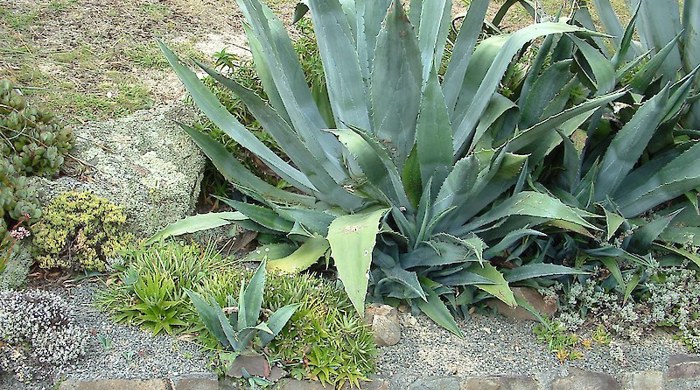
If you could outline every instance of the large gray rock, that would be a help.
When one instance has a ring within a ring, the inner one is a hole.
[[[134,231],[144,238],[168,224],[183,218],[193,209],[200,190],[200,184],[206,160],[199,149],[175,122],[194,123],[195,113],[181,104],[134,113],[130,116],[110,121],[88,124],[74,130],[77,137],[75,149],[70,153],[75,159],[68,158],[67,162],[70,175],[53,180],[32,177],[32,182],[38,186],[41,202],[47,202],[59,194],[69,190],[90,191],[125,207],[130,224]]]
[[[21,286],[25,283],[31,266],[33,262],[29,245],[25,244],[26,241],[16,243],[10,255],[4,271],[0,272],[0,291],[7,290],[14,290]],[[6,253],[0,253],[0,256],[4,256]]]

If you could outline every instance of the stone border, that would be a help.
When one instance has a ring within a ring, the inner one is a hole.
[[[668,358],[668,368],[667,372],[655,371],[625,372],[617,376],[569,368],[566,376],[557,376],[548,378],[544,375],[538,378],[522,376],[458,377],[454,376],[430,377],[420,379],[408,386],[406,390],[683,390],[700,388],[700,355],[673,355]],[[168,379],[134,380],[106,380],[78,381],[68,380],[60,384],[59,390],[119,390],[123,389],[138,390],[229,390],[244,389],[238,386],[218,381],[215,374],[194,374]],[[329,390],[318,382],[283,379],[273,388],[279,390]],[[398,385],[385,378],[377,377],[371,382],[362,383],[361,390],[401,390]],[[342,390],[349,390],[351,386],[345,385]]]

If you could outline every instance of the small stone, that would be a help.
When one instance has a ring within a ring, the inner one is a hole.
[[[59,386],[59,390],[120,390],[124,389],[137,390],[167,390],[170,388],[163,379],[141,380],[107,380],[89,380],[85,381],[77,380],[66,380]]]
[[[195,373],[176,377],[172,379],[173,390],[218,390],[219,386],[217,374],[211,373]]]
[[[360,382],[359,390],[389,390],[389,382],[383,379],[375,378],[370,381]],[[353,386],[349,383],[346,382],[341,388],[341,390],[357,390],[358,388]]]
[[[285,378],[280,381],[275,389],[278,390],[332,390],[334,386],[323,386],[320,382],[316,381],[304,380],[300,380]]]
[[[682,354],[677,355],[671,355],[668,359],[668,364],[669,368],[667,374],[668,378],[672,380],[675,379],[696,379],[700,378],[700,356],[694,356]]]
[[[479,378],[475,377],[473,378],[467,378],[461,382],[460,390],[538,390],[538,384],[534,379],[526,377],[493,377]]]
[[[432,377],[418,380],[410,385],[409,384],[408,390],[460,390],[460,384],[458,378],[454,377]]]
[[[663,372],[657,371],[642,371],[640,372],[632,372],[624,374],[625,382],[624,390],[663,390],[664,388]]]
[[[525,287],[511,287],[515,297],[526,301],[536,310],[542,315],[546,317],[551,317],[558,311],[558,304],[556,299],[549,299],[541,295],[536,289]],[[496,299],[491,299],[487,301],[488,306],[497,311],[503,316],[514,319],[522,320],[539,321],[532,314],[522,307],[511,307],[500,300]]]
[[[240,378],[244,376],[243,370],[245,370],[248,375],[266,378],[270,376],[271,372],[270,366],[264,355],[239,355],[234,360],[230,368],[226,373],[227,376],[235,378]]]
[[[367,324],[371,325],[376,344],[380,347],[396,345],[400,341],[401,335],[401,328],[399,320],[398,311],[393,307],[386,305],[371,305],[366,309],[364,319]]]
[[[552,390],[570,390],[574,389],[579,390],[617,390],[621,389],[621,386],[613,376],[606,374],[586,371],[570,368],[568,376],[555,379],[552,384]]]

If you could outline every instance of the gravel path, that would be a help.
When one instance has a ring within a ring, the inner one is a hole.
[[[665,370],[667,358],[671,354],[688,353],[687,349],[667,334],[659,332],[636,344],[625,341],[615,340],[608,346],[595,346],[580,360],[561,365],[544,343],[538,341],[532,331],[536,323],[512,320],[502,317],[477,315],[458,323],[464,334],[463,340],[436,325],[424,316],[413,317],[409,314],[401,314],[402,338],[400,344],[379,349],[378,368],[380,376],[390,379],[404,389],[417,379],[433,376],[518,376],[523,375],[543,378],[564,375],[567,367],[572,367],[615,375],[623,371],[654,370]]]
[[[26,386],[0,377],[0,389],[31,389],[52,388],[51,383],[61,379],[142,379],[175,377],[179,374],[187,374],[208,372],[209,359],[197,345],[165,335],[154,336],[149,332],[133,327],[115,324],[110,319],[107,313],[100,311],[93,306],[92,299],[96,289],[100,288],[99,284],[89,283],[78,286],[69,292],[65,290],[54,290],[65,298],[74,309],[76,321],[85,326],[89,334],[86,356],[71,366],[59,368],[52,378],[45,378],[45,382]]]

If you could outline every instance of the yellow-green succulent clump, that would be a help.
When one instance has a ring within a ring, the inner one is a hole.
[[[85,270],[104,271],[110,258],[116,257],[118,251],[133,241],[133,236],[125,230],[126,224],[126,216],[122,207],[116,205],[90,192],[67,192],[54,199],[44,210],[43,217],[34,229],[35,258],[40,267],[69,269],[78,271]]]

